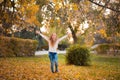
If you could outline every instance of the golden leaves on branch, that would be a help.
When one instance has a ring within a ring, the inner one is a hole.
[[[72,4],[73,10],[77,11],[78,9],[78,5],[74,3]]]
[[[99,32],[102,36],[103,37],[107,37],[106,30],[102,29],[100,29]]]
[[[32,0],[28,2],[26,1],[24,2],[20,8],[20,12],[21,12],[24,17],[25,15],[25,20],[30,23],[33,24],[39,24],[39,23],[36,18],[36,14],[38,11],[39,9],[39,7],[40,6],[36,5],[35,0]]]
[[[62,3],[57,2],[55,5],[55,11],[58,11],[61,7],[62,9],[63,4],[62,6]]]

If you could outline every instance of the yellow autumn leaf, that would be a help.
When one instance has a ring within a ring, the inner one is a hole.
[[[106,31],[103,29],[102,29],[98,32],[104,36],[102,37],[107,37]]]
[[[73,8],[73,10],[78,10],[78,8],[77,4],[72,4]]]

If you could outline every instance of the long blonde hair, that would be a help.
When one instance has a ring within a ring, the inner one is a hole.
[[[55,44],[57,40],[57,36],[56,33],[53,33],[52,34],[49,39],[50,39],[50,43],[53,47],[54,45]],[[53,40],[53,35],[55,34],[56,36],[55,40]]]

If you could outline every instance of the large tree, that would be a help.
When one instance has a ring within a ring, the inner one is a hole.
[[[43,6],[41,10],[41,13],[43,17],[43,26],[44,24],[47,28],[52,27],[54,27],[58,33],[58,30],[64,29],[61,31],[65,32],[67,28],[68,29],[71,31],[74,43],[77,43],[77,35],[76,35],[79,31],[81,34],[80,29],[79,27],[81,22],[82,24],[86,19],[86,17],[81,14],[84,14],[80,12],[79,9],[78,5],[74,3],[71,3],[67,0],[62,0],[60,1],[56,0],[52,0],[54,1],[50,0],[52,1],[50,2],[46,5]]]
[[[0,23],[3,29],[3,34],[6,35],[7,35],[7,33],[11,32],[11,33],[13,32],[13,28],[12,28],[14,24],[14,29],[16,25],[17,26],[20,26],[21,30],[23,27],[28,27],[28,23],[29,25],[33,24],[31,25],[35,24],[33,25],[39,24],[39,23],[36,18],[36,15],[35,15],[39,8],[39,6],[37,6],[35,0],[2,0],[0,3]]]

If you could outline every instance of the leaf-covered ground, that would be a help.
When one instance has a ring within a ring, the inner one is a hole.
[[[0,80],[120,80],[120,59],[119,57],[109,56],[92,55],[91,58],[91,66],[83,66],[67,65],[65,62],[65,55],[59,55],[59,73],[51,73],[50,68],[50,64],[49,59],[47,55],[43,55],[45,56],[33,57],[29,57],[5,58],[0,58]]]

